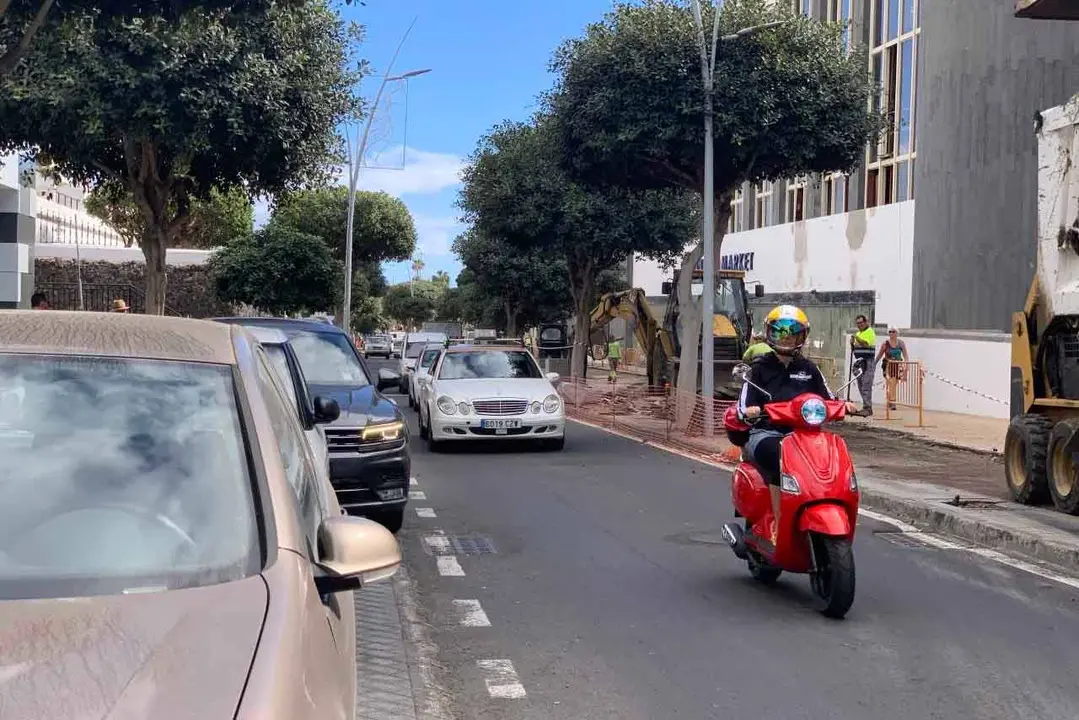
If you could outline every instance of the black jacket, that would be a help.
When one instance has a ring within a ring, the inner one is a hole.
[[[738,404],[739,413],[743,414],[748,407],[754,406],[763,407],[765,403],[788,401],[804,393],[815,393],[826,399],[833,399],[833,395],[820,371],[814,363],[801,355],[796,355],[786,367],[773,352],[754,359],[748,378],[753,384],[748,383],[744,384]],[[755,427],[770,427],[767,416],[762,414],[762,418]],[[770,394],[770,398],[752,385],[758,386]]]

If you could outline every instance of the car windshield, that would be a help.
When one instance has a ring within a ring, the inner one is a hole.
[[[424,351],[420,361],[420,368],[430,368],[436,360],[441,350],[437,349],[431,349]]]
[[[270,361],[282,381],[282,385],[288,392],[289,398],[296,407],[298,402],[297,395],[285,351],[284,346],[271,344],[263,346]]]
[[[358,357],[345,335],[340,333],[324,333],[301,331],[290,334],[290,340],[304,375],[309,385],[347,385],[355,387],[369,385],[370,382]]]
[[[230,368],[218,365],[110,358],[37,355],[0,355],[0,600],[146,592],[226,582],[260,572],[261,552],[249,470]]]
[[[539,369],[529,353],[522,351],[511,351],[482,351],[450,353],[443,359],[439,374],[440,379],[449,380],[472,379],[506,379],[537,378],[541,377]]]
[[[406,358],[418,358],[429,343],[429,342],[425,340],[408,343],[404,354]]]
[[[383,336],[372,336],[369,341],[372,343],[387,344],[390,342],[390,338],[387,336]]]

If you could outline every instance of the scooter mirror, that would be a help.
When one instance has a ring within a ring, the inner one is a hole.
[[[732,376],[737,379],[744,381],[749,371],[749,366],[743,363],[735,366],[732,370]]]

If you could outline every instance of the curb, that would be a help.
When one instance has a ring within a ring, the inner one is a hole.
[[[999,451],[994,451],[971,447],[951,442],[927,438],[891,428],[877,425],[871,425],[859,422],[844,425],[844,430],[870,435],[875,434],[905,439],[916,443],[1000,459],[1004,455]]]
[[[991,510],[956,507],[945,504],[943,499],[960,493],[937,486],[926,486],[927,490],[936,489],[940,491],[941,502],[910,498],[899,492],[879,487],[891,481],[872,478],[861,478],[861,505],[869,509],[880,511],[925,531],[953,537],[986,548],[1027,559],[1051,564],[1072,571],[1079,571],[1079,535],[1070,542],[1038,536],[1036,532],[1019,532],[1007,523],[994,522],[989,514],[1004,512],[1023,521],[1023,506],[1008,504],[1005,510]],[[703,464],[730,472],[735,469],[736,465],[692,454],[656,441],[646,440],[585,420],[566,418],[575,422]],[[1068,533],[1032,519],[1028,521],[1038,523],[1047,535],[1057,534],[1067,537]]]
[[[861,502],[867,508],[879,510],[924,530],[954,537],[977,545],[1034,560],[1051,564],[1074,571],[1079,570],[1079,537],[1071,544],[1030,533],[1019,532],[1007,523],[994,522],[990,515],[1001,510],[967,509],[929,501],[912,499],[879,487],[862,485]],[[1021,517],[1022,511],[1009,506],[1004,512],[1012,513],[1014,517]],[[1066,535],[1065,531],[1049,528],[1048,533]]]

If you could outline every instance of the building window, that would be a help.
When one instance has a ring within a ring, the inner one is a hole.
[[[907,200],[913,197],[913,170],[915,156],[916,81],[917,53],[920,34],[920,0],[870,0],[871,26],[870,70],[875,83],[881,88],[880,95],[872,100],[872,110],[884,113],[885,128],[879,141],[869,147],[867,162],[866,208]]]
[[[812,0],[789,0],[792,11],[799,14],[807,16],[811,16],[811,10]]]
[[[774,183],[765,181],[755,186],[753,228],[761,228],[766,227],[772,222]]]
[[[822,207],[825,215],[845,213],[849,211],[848,193],[849,185],[849,179],[847,175],[839,173],[824,176],[822,186]]]
[[[731,206],[730,216],[728,224],[728,233],[735,233],[744,231],[746,229],[744,211],[744,199],[743,192],[740,190],[735,193],[734,199],[731,201],[730,208]]]
[[[825,15],[826,21],[836,23],[843,23],[845,27],[843,35],[845,49],[849,52],[851,44],[850,40],[851,36],[851,29],[850,24],[852,19],[851,12],[851,6],[852,0],[826,0]]]
[[[795,222],[805,220],[805,197],[807,182],[807,178],[801,177],[788,182],[787,187],[787,198],[785,214],[785,218],[786,222]]]

